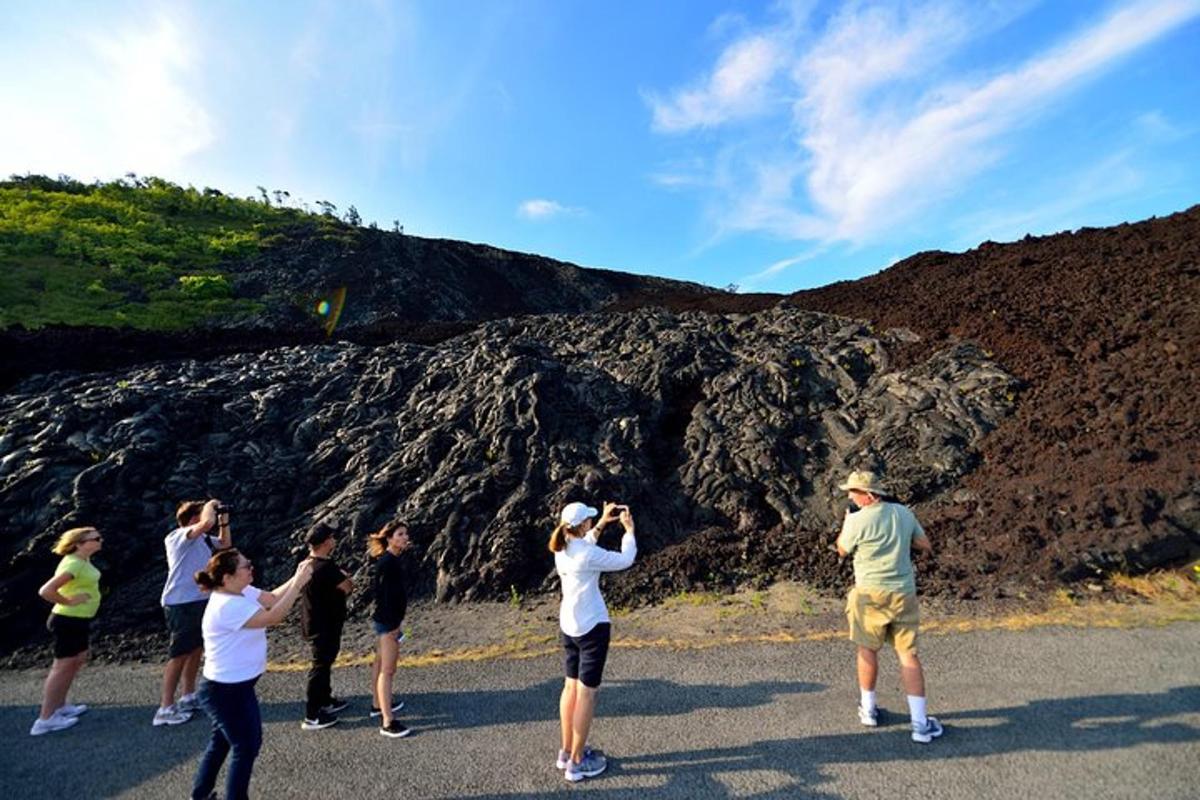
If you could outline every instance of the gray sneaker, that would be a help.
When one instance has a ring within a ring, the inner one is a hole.
[[[569,759],[564,772],[565,780],[572,782],[579,782],[587,778],[595,777],[604,772],[607,767],[607,761],[604,756],[596,752],[585,753],[581,762],[576,763]]]
[[[566,768],[571,759],[570,752],[564,749],[559,749],[556,761],[556,768],[562,770]],[[595,754],[603,757],[601,751],[595,750],[589,745],[585,745],[583,752],[583,757],[586,758],[591,755]]]
[[[860,705],[857,708],[860,722],[863,726],[874,727],[878,726],[878,708],[867,709]]]
[[[192,717],[192,712],[179,710],[175,705],[157,709],[152,721],[153,726],[174,726],[188,722]]]
[[[943,735],[943,727],[935,717],[929,716],[925,724],[912,723],[912,740],[919,743],[929,743],[934,739]]]
[[[30,731],[30,736],[38,736],[57,731],[63,730],[71,727],[78,723],[79,718],[74,716],[61,716],[52,714],[49,718],[44,720],[40,718],[35,719]]]

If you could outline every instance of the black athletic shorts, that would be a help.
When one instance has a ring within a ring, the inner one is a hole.
[[[47,627],[54,636],[54,658],[69,658],[80,654],[89,649],[90,618],[83,618],[71,617],[52,613],[48,618]]]
[[[609,647],[611,628],[610,623],[605,622],[598,624],[582,636],[572,637],[560,632],[564,653],[564,668],[566,677],[579,680],[585,687],[594,688],[600,687]]]
[[[208,600],[202,600],[186,603],[164,606],[164,613],[170,637],[168,657],[175,658],[186,655],[203,647],[202,621]]]

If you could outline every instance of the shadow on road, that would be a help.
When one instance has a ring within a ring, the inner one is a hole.
[[[130,790],[184,762],[198,763],[209,736],[210,722],[202,713],[183,726],[153,728],[150,724],[156,706],[100,706],[87,713],[76,728],[42,737],[28,737],[28,729],[35,715],[34,706],[0,707],[0,739],[20,743],[16,753],[10,748],[0,749],[0,769],[13,786],[37,786],[51,775],[65,794],[71,794],[72,776],[80,781],[81,796],[107,797]],[[434,730],[471,728],[505,724],[556,721],[561,677],[518,690],[427,692],[402,695],[408,706],[397,716],[418,734]],[[794,682],[761,682],[733,686],[681,684],[656,678],[606,683],[601,707],[604,717],[682,715],[705,708],[730,709],[767,705],[782,694],[820,691],[821,684]],[[298,725],[304,711],[303,702],[260,702],[264,726],[280,723]],[[349,698],[353,704],[343,715],[339,729],[375,728],[379,722],[365,716],[370,700],[365,694]],[[267,744],[273,736],[304,735],[300,731],[268,729],[263,732]],[[297,680],[297,695],[304,689]]]
[[[603,776],[589,785],[589,796],[665,798],[703,797],[776,798],[835,798],[841,795],[821,786],[831,779],[821,768],[830,764],[882,764],[895,761],[933,761],[1025,752],[1064,752],[1099,751],[1151,744],[1180,744],[1200,741],[1200,727],[1172,720],[1182,714],[1200,713],[1200,687],[1190,685],[1155,694],[1117,694],[1033,701],[1019,706],[939,714],[946,727],[945,737],[926,747],[910,741],[907,716],[888,715],[889,724],[876,731],[862,730],[854,733],[766,740],[743,746],[635,755],[610,754],[609,776],[651,776],[664,782],[651,786],[605,788]],[[733,790],[720,779],[722,775],[747,772],[774,773],[775,780],[759,780],[777,785],[753,794]],[[476,794],[472,800],[523,800],[544,796],[538,793]]]
[[[821,684],[785,681],[760,682],[737,685],[681,684],[659,678],[605,682],[600,694],[598,713],[604,717],[646,716],[653,717],[687,714],[700,709],[736,709],[767,705],[780,695],[817,692],[827,688]],[[532,722],[557,722],[558,698],[563,682],[563,678],[553,678],[518,691],[471,691],[440,693],[424,693],[412,696],[409,706],[399,716],[415,731],[449,728],[459,729],[501,724]]]

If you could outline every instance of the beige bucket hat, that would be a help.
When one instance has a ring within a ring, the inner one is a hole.
[[[851,472],[843,485],[838,488],[843,491],[856,490],[881,495],[887,494],[887,490],[882,484],[878,476],[872,471],[861,470]]]

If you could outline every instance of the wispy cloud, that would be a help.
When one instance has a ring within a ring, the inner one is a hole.
[[[523,201],[517,206],[517,215],[522,218],[534,221],[544,221],[555,217],[579,215],[583,213],[583,209],[564,205],[552,200],[536,198]]]
[[[654,131],[676,135],[740,123],[720,141],[710,184],[719,190],[715,224],[723,231],[759,231],[790,239],[860,243],[871,242],[921,211],[962,190],[969,181],[1007,152],[1011,135],[1040,116],[1065,94],[1110,68],[1122,58],[1200,15],[1200,0],[1142,0],[1125,3],[1089,26],[1016,64],[964,80],[944,77],[943,65],[981,36],[1010,21],[1013,10],[938,0],[918,5],[894,3],[852,4],[814,27],[798,24],[796,15],[774,25],[745,32],[723,50],[710,74],[664,98],[647,94]],[[746,146],[750,130],[761,139],[768,128],[790,134],[766,139],[767,146]],[[754,277],[771,275],[799,261],[790,260],[783,266],[773,265]],[[1167,130],[1151,115],[1144,126]],[[657,183],[678,186],[682,181],[659,179]]]
[[[10,123],[0,127],[0,151],[6,171],[65,172],[81,178],[112,177],[127,171],[166,174],[176,171],[185,160],[211,146],[217,139],[217,124],[200,98],[196,86],[202,66],[192,45],[195,35],[181,19],[162,13],[139,24],[109,31],[65,32],[76,42],[74,50],[61,53],[50,70],[32,72],[17,79],[6,80],[0,91],[0,105],[7,110]]]
[[[814,260],[827,251],[828,247],[819,247],[796,256],[776,261],[760,271],[743,277],[740,282],[740,287],[744,289],[753,289],[758,288],[777,276],[784,271],[793,266]]]
[[[663,132],[676,132],[722,124],[737,118],[752,116],[762,109],[768,98],[767,86],[785,63],[783,44],[773,36],[755,35],[738,41],[723,53],[716,68],[700,85],[674,93],[669,99],[662,99],[650,93],[646,96],[653,109],[653,127]]]

